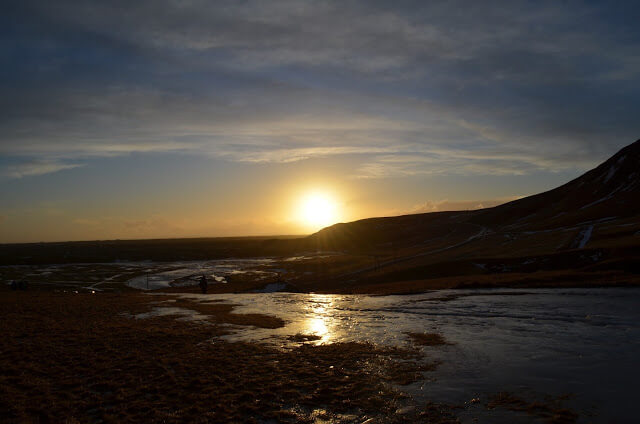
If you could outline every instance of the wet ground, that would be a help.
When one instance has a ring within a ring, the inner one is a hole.
[[[198,284],[199,278],[204,274],[210,284],[226,284],[228,276],[248,273],[252,273],[254,279],[259,280],[274,276],[275,272],[259,269],[255,269],[268,264],[273,260],[261,258],[257,259],[234,259],[203,261],[181,261],[173,263],[151,263],[142,269],[142,274],[127,281],[129,287],[145,290],[154,290],[167,288],[171,286],[176,287],[194,285]]]
[[[206,307],[194,308],[192,301],[227,305],[221,325],[232,333],[220,337],[227,342],[247,342],[291,352],[296,348],[355,342],[383,347],[405,347],[422,349],[424,362],[430,369],[418,381],[399,388],[411,395],[417,405],[431,402],[462,406],[455,412],[462,422],[490,422],[494,423],[545,422],[531,413],[531,406],[537,402],[561,404],[580,414],[579,422],[637,422],[636,400],[640,394],[640,369],[637,365],[640,354],[640,288],[520,289],[441,290],[417,295],[386,296],[306,294],[279,292],[288,288],[278,281],[281,274],[287,277],[287,271],[271,259],[254,259],[177,262],[124,262],[105,264],[73,264],[42,266],[0,266],[2,280],[26,279],[38,287],[50,286],[61,292],[119,292],[122,287],[148,290],[194,285],[203,274],[209,278],[211,290],[217,286],[234,286],[246,291],[262,291],[267,293],[221,294],[171,294],[174,300],[158,297],[151,309],[131,315],[142,321],[149,318],[173,317],[180,321],[208,321]],[[235,314],[262,314],[286,321],[283,328],[270,322],[257,326]],[[306,257],[288,259],[293,264],[303,263]],[[501,403],[503,407],[491,408],[486,406]],[[149,298],[168,294],[150,293]],[[428,340],[445,341],[431,344]]]
[[[283,328],[265,329],[237,327],[232,335],[224,336],[228,341],[255,341],[287,349],[299,343],[322,344],[356,341],[388,346],[408,346],[416,343],[407,333],[440,333],[449,344],[421,347],[425,352],[425,360],[440,362],[440,367],[426,375],[426,380],[404,387],[417,401],[426,400],[466,406],[458,415],[463,422],[473,422],[472,417],[482,417],[490,422],[533,422],[525,412],[517,413],[484,409],[491,393],[509,392],[530,400],[538,400],[562,397],[566,405],[580,414],[580,422],[637,422],[636,402],[640,391],[640,366],[640,288],[606,289],[455,290],[405,296],[357,296],[278,293],[218,295],[181,295],[202,301],[219,300],[240,305],[233,312],[272,314],[284,319],[287,324]]]
[[[111,291],[131,288],[143,290],[155,290],[191,286],[197,286],[200,278],[204,275],[212,287],[218,284],[227,284],[230,280],[234,280],[234,289],[241,290],[262,289],[278,278],[280,270],[273,263],[273,259],[265,258],[236,259],[232,258],[219,260],[158,262],[147,261],[99,263],[91,263],[40,265],[12,265],[0,267],[0,281],[24,280],[39,288],[48,287],[61,290],[98,291]],[[246,287],[249,281],[251,287]]]

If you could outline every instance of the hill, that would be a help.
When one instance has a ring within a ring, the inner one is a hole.
[[[615,285],[640,284],[640,140],[621,150],[598,167],[555,189],[490,208],[471,211],[451,211],[365,219],[331,226],[307,237],[260,237],[151,240],[130,240],[0,245],[0,265],[34,265],[71,263],[141,261],[183,261],[251,257],[273,257],[274,261],[264,269],[285,279],[290,291],[396,293],[418,292],[429,289],[457,287]],[[238,286],[229,285],[219,290],[243,290]]]
[[[327,276],[327,288],[343,287],[345,291],[374,290],[374,286],[385,287],[386,291],[396,288],[410,280],[420,287],[439,286],[460,286],[468,283],[492,285],[491,274],[498,280],[508,273],[520,280],[532,281],[532,273],[543,279],[557,278],[560,270],[565,279],[618,278],[617,272],[634,279],[640,271],[640,153],[640,139],[620,151],[596,168],[555,189],[491,208],[472,211],[453,211],[367,219],[326,228],[308,238],[307,243],[322,251],[340,251],[371,258],[367,264],[342,273]]]

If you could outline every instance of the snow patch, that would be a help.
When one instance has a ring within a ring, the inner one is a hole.
[[[610,180],[617,170],[617,169],[616,165],[612,165],[609,170],[604,180],[604,183],[606,183]]]
[[[591,225],[586,229],[584,230],[580,233],[579,237],[582,237],[578,245],[578,248],[582,249],[584,247],[591,237],[593,228],[595,226]]]
[[[604,183],[607,183],[613,176],[617,171],[619,167],[618,166],[626,157],[626,155],[622,155],[616,162],[616,163],[611,166],[605,178]]]
[[[611,198],[613,193],[606,196],[593,202],[583,206],[580,208],[581,210],[602,202],[610,199]]]

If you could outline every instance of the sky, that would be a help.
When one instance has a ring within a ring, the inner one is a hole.
[[[166,1],[10,1],[3,2],[0,22],[0,242],[11,242],[293,234],[307,234],[319,229],[301,215],[303,199],[318,193],[330,202],[334,221],[432,211],[486,207],[553,188],[581,174],[640,137],[640,6],[638,2],[554,1]]]

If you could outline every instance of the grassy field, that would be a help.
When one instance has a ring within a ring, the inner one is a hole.
[[[165,294],[152,296],[139,293],[78,293],[34,290],[10,291],[3,287],[0,291],[0,307],[2,311],[0,347],[0,421],[9,423],[38,422],[79,423],[83,422],[124,423],[132,422],[168,423],[189,422],[212,423],[322,423],[459,423],[456,413],[463,410],[488,411],[499,408],[550,423],[575,423],[579,415],[563,407],[563,399],[549,398],[534,401],[516,393],[486,393],[464,405],[437,404],[412,398],[404,388],[409,384],[428,380],[440,363],[429,361],[429,351],[450,343],[438,333],[408,333],[413,343],[401,348],[351,342],[316,345],[313,335],[295,334],[280,348],[257,343],[231,342],[219,338],[230,331],[229,326],[276,328],[287,324],[276,315],[234,314],[234,305],[209,300],[201,301]],[[179,308],[192,312],[194,319],[153,313],[162,308]]]
[[[430,369],[416,363],[419,351],[376,347],[368,344],[348,343],[314,346],[301,342],[288,351],[255,344],[226,342],[218,338],[228,331],[222,324],[249,326],[283,326],[282,320],[274,316],[233,314],[233,306],[225,304],[199,304],[179,299],[179,306],[205,314],[205,320],[185,321],[166,316],[137,319],[133,315],[147,312],[172,298],[129,293],[120,294],[56,293],[44,291],[9,292],[3,289],[0,293],[1,329],[0,422],[294,422],[309,423],[321,420],[388,422],[412,422],[416,420],[433,419],[437,422],[456,422],[448,406],[423,405],[404,414],[395,414],[409,400],[398,387],[421,378]]]

